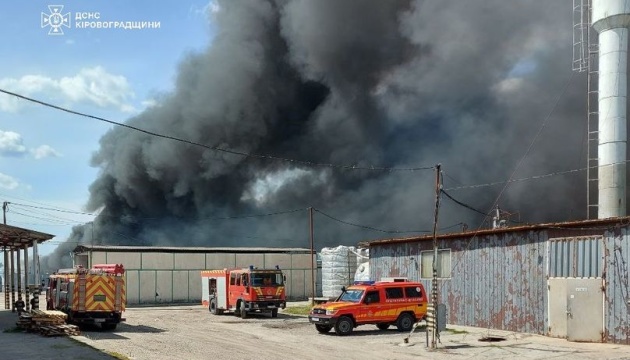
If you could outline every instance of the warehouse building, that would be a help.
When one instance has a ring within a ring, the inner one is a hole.
[[[630,217],[501,228],[440,235],[437,239],[439,249],[437,258],[439,303],[447,304],[447,322],[451,324],[538,334],[578,341],[630,344],[630,289],[628,285],[630,257]],[[370,256],[370,277],[376,280],[384,277],[399,276],[423,282],[428,292],[431,287],[433,260],[433,236],[372,241],[368,243]]]
[[[127,304],[144,304],[201,303],[201,270],[246,267],[252,265],[260,268],[280,266],[287,278],[286,291],[288,300],[303,300],[311,296],[311,249],[293,248],[208,248],[184,247],[116,246],[81,245],[74,249],[74,264],[90,268],[93,264],[110,263],[122,263],[126,269],[127,289]]]

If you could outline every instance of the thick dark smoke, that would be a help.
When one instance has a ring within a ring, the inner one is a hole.
[[[127,123],[151,131],[217,147],[319,163],[388,167],[444,166],[446,188],[508,179],[545,119],[547,124],[515,176],[516,178],[585,167],[585,76],[571,73],[571,1],[437,0],[224,0],[212,18],[218,33],[204,52],[190,55],[180,64],[175,90]],[[89,211],[103,210],[94,222],[94,240],[84,227],[75,228],[70,240],[48,259],[52,269],[66,263],[65,255],[79,242],[128,245],[308,247],[308,215],[306,210],[266,217],[220,220],[215,218],[314,207],[340,219],[383,229],[431,230],[434,202],[434,173],[430,170],[413,172],[344,170],[231,155],[115,127],[101,139],[101,147],[92,162],[101,172],[90,188]],[[585,174],[581,172],[511,185],[501,196],[500,207],[517,214],[512,219],[526,222],[555,221],[585,218]],[[376,238],[400,236],[347,226],[315,213],[316,248]],[[442,227],[463,222],[473,228],[481,225],[484,217],[444,199],[439,222]],[[488,212],[502,186],[448,191],[453,197]]]

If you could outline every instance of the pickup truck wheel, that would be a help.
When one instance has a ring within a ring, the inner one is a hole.
[[[389,328],[390,324],[385,323],[381,323],[376,325],[379,330],[387,330]]]
[[[398,330],[401,331],[407,332],[411,330],[412,329],[415,322],[415,319],[411,314],[407,313],[403,313],[399,315],[396,325]]]
[[[277,318],[278,314],[278,309],[272,309],[271,312],[271,317],[273,318]]]
[[[246,309],[245,303],[243,300],[241,303],[240,311],[240,315],[242,319],[246,319],[248,316]]]
[[[213,299],[210,301],[209,310],[210,312],[215,315],[217,314],[217,308],[216,301],[217,300]]]
[[[324,333],[328,333],[332,328],[332,326],[328,325],[315,325],[316,328],[318,332],[324,334]]]
[[[347,316],[343,316],[338,319],[338,320],[335,325],[335,331],[337,335],[343,336],[351,334],[353,330],[354,326],[352,319]]]

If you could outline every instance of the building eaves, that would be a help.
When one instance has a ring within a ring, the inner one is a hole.
[[[630,216],[613,218],[585,220],[567,222],[532,224],[503,228],[471,230],[462,232],[442,234],[437,235],[437,240],[460,239],[465,239],[478,236],[493,235],[498,235],[507,233],[557,229],[560,230],[583,230],[590,231],[598,229],[601,230],[607,230],[617,226],[630,225]],[[432,234],[413,237],[381,239],[361,242],[358,246],[371,246],[385,244],[403,243],[423,241],[431,241],[433,238]]]
[[[122,252],[156,252],[179,253],[285,253],[306,254],[310,254],[310,249],[302,248],[278,248],[256,247],[174,247],[152,246],[118,246],[92,245],[84,244],[78,246],[74,249],[74,253],[81,253],[91,251]]]
[[[10,248],[23,248],[25,244],[30,248],[36,241],[38,244],[53,238],[54,235],[23,228],[2,224],[0,224],[0,246]]]

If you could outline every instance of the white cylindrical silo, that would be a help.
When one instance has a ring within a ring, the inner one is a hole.
[[[598,185],[599,189],[598,218],[626,216],[626,151],[627,135],[626,131],[627,65],[628,41],[628,27],[630,23],[630,1],[624,0],[592,0],[592,25],[599,34],[599,96],[598,107],[599,117],[598,121],[599,141],[598,145],[599,173]]]

